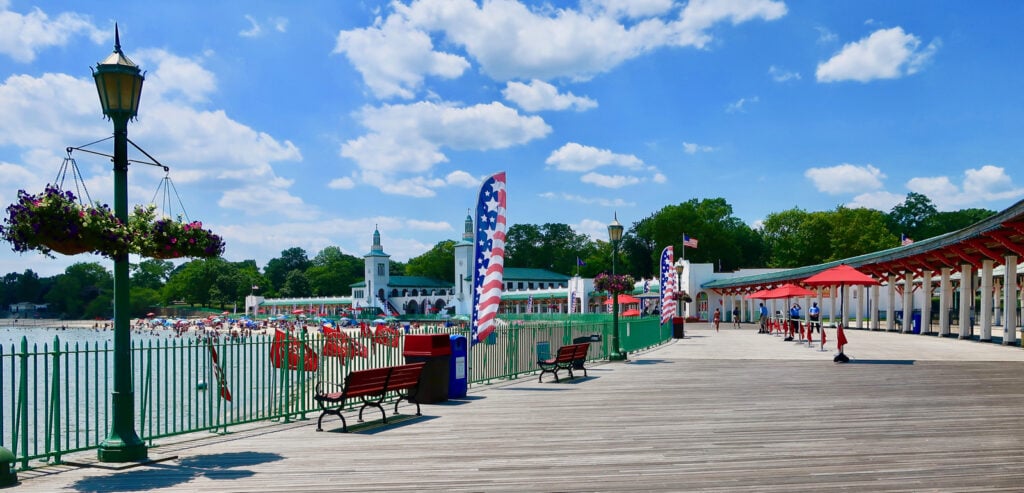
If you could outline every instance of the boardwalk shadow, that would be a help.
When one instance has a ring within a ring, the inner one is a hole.
[[[892,360],[870,359],[852,359],[847,363],[852,364],[866,364],[889,365],[914,365],[916,360]]]
[[[71,485],[76,492],[118,492],[147,491],[181,485],[201,476],[214,480],[230,480],[253,476],[255,472],[246,468],[283,459],[280,454],[259,452],[237,452],[229,453],[200,455],[180,460],[178,465],[163,463],[151,464],[145,469],[134,469],[128,472],[85,478]]]
[[[638,359],[630,361],[630,364],[637,365],[652,365],[657,364],[668,363],[670,364],[675,362],[667,360],[661,359]]]
[[[348,427],[348,434],[373,435],[417,423],[430,420],[437,419],[437,416],[396,415],[391,415],[386,424],[380,420],[368,421],[361,423],[356,423]],[[342,426],[331,429],[324,429],[325,432],[330,433],[347,434],[342,431]]]

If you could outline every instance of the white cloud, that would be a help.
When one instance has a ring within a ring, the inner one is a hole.
[[[801,80],[801,75],[797,72],[792,72],[773,65],[769,67],[769,74],[772,79],[777,82],[786,82],[792,80]]]
[[[900,195],[884,191],[877,191],[864,193],[855,196],[853,200],[846,205],[851,208],[869,208],[888,212],[896,205],[904,201],[905,197]]]
[[[922,49],[920,38],[906,32],[900,27],[877,30],[866,38],[844,45],[841,51],[828,60],[818,65],[816,75],[818,82],[832,82],[850,80],[865,82],[877,79],[893,79],[916,73],[934,54],[940,45],[940,41],[936,39]]]
[[[829,44],[838,41],[838,37],[835,33],[824,27],[815,27],[819,34],[817,41],[820,44]]]
[[[784,3],[770,0],[692,0],[674,19],[670,16],[676,8],[665,0],[619,1],[597,1],[585,3],[581,10],[566,8],[533,8],[514,0],[495,0],[478,5],[474,0],[421,0],[408,5],[397,2],[391,4],[394,12],[380,25],[401,24],[403,28],[442,33],[447,42],[463,48],[468,56],[480,64],[482,72],[497,80],[569,78],[575,80],[585,80],[612,69],[625,61],[665,46],[691,46],[702,48],[713,39],[709,32],[717,23],[730,22],[735,25],[757,19],[775,20],[787,13]],[[398,64],[410,70],[392,70],[408,76],[425,73],[422,68],[389,60],[380,48],[352,62],[365,76],[386,70],[375,66],[390,67]],[[355,35],[374,38],[377,46],[388,43],[382,36],[372,36],[364,30],[343,31],[339,38]],[[418,52],[420,62],[434,54],[432,47],[422,43],[429,49]],[[627,26],[619,21],[622,16],[639,19]],[[368,49],[374,46],[359,45]]]
[[[299,197],[289,194],[285,188],[268,184],[250,184],[245,187],[225,191],[217,204],[221,207],[243,211],[248,215],[262,216],[272,213],[295,219],[311,219],[317,216],[316,211],[312,209]]]
[[[579,223],[570,225],[576,234],[584,234],[588,236],[593,240],[607,242],[609,241],[607,228],[612,219],[607,219],[603,221],[591,219],[582,219]],[[624,219],[622,224],[628,224]]]
[[[253,38],[262,36],[264,33],[262,25],[254,18],[250,15],[247,14],[243,17],[249,22],[250,28],[239,32],[239,36]],[[283,17],[272,17],[267,20],[273,30],[282,33],[287,32],[288,19]]]
[[[688,154],[693,155],[699,152],[711,152],[715,150],[713,147],[705,145],[701,145],[694,143],[687,142],[683,142],[683,146],[684,152]]]
[[[470,173],[463,171],[454,171],[445,176],[445,182],[449,185],[470,188],[480,186],[484,179],[471,175]]]
[[[344,54],[356,69],[362,74],[364,81],[378,98],[397,97],[407,99],[413,98],[417,89],[421,86],[426,74],[450,79],[459,77],[469,66],[469,62],[460,56],[435,51],[429,35],[411,25],[399,16],[391,15],[383,22],[378,19],[374,26],[339,33],[333,53]]]
[[[353,179],[349,177],[342,177],[331,180],[328,184],[328,188],[334,189],[347,190],[355,188],[355,183]]]
[[[744,112],[747,104],[759,102],[759,97],[755,96],[749,99],[745,98],[741,98],[738,100],[727,105],[725,111],[728,113]]]
[[[628,202],[620,198],[610,198],[594,196],[592,197],[587,197],[563,192],[559,193],[553,192],[544,192],[539,194],[540,197],[552,200],[561,200],[578,203],[586,205],[596,205],[608,207],[631,207],[636,206],[636,202]]]
[[[589,172],[580,177],[581,182],[607,188],[619,188],[640,183],[641,179],[635,176],[613,175],[607,175],[594,172]]]
[[[965,170],[962,186],[958,186],[947,176],[931,177],[920,177],[909,180],[906,186],[910,191],[923,194],[929,197],[939,210],[951,210],[968,206],[983,204],[987,202],[1011,199],[1017,199],[1024,196],[1024,187],[1014,186],[1011,177],[1007,175],[1004,168],[991,165],[985,165],[980,168]]]
[[[152,98],[173,100],[179,97],[184,98],[185,102],[190,104],[207,102],[209,96],[217,90],[217,81],[214,74],[201,65],[201,59],[189,59],[172,54],[164,50],[156,49],[145,49],[138,52],[137,59],[139,65],[149,67],[147,73],[140,107],[144,107]]]
[[[668,180],[666,175],[663,174],[659,172],[656,172],[651,178],[652,182],[660,184],[667,183]]]
[[[818,191],[834,195],[844,194],[864,190],[874,190],[882,188],[886,175],[877,168],[870,164],[861,166],[845,163],[836,166],[820,168],[811,168],[805,171],[804,175],[812,182]]]
[[[427,221],[410,219],[406,221],[406,227],[410,229],[428,231],[452,231],[453,229],[452,225],[445,221]]]
[[[528,84],[517,82],[508,82],[502,93],[505,99],[514,103],[526,111],[535,112],[546,110],[558,110],[573,109],[579,112],[597,107],[597,102],[589,98],[576,96],[570,92],[560,94],[555,86],[540,80],[534,79]]]
[[[787,8],[783,2],[767,0],[691,0],[685,7],[680,16],[679,25],[675,27],[678,32],[677,38],[681,45],[692,45],[702,49],[712,38],[707,32],[711,27],[720,22],[728,21],[735,25],[757,19],[769,21],[779,19],[787,13]]]
[[[592,147],[570,142],[551,153],[544,163],[561,171],[567,171],[584,172],[611,165],[624,167],[630,169],[640,169],[643,165],[643,161],[633,155],[617,154],[609,150]]]
[[[31,63],[42,49],[58,46],[65,46],[78,36],[85,36],[97,45],[110,39],[112,33],[96,28],[88,16],[72,13],[62,13],[52,20],[46,13],[37,7],[27,14],[22,14],[9,10],[9,1],[1,1],[0,6],[0,53],[8,56],[18,62]]]
[[[547,135],[552,129],[539,116],[523,116],[513,109],[496,102],[463,107],[448,103],[424,102],[405,105],[387,105],[362,108],[355,118],[370,132],[342,144],[340,154],[353,160],[360,167],[362,180],[388,193],[421,197],[435,196],[433,189],[447,184],[443,179],[409,178],[397,180],[396,175],[422,174],[430,171],[435,165],[449,160],[441,149],[446,147],[455,150],[486,150],[501,149],[523,144]],[[452,184],[458,184],[466,177],[455,175]]]
[[[622,17],[634,19],[656,16],[667,13],[675,8],[673,0],[586,0],[582,2],[584,11],[592,11],[596,13],[602,12],[617,18]]]

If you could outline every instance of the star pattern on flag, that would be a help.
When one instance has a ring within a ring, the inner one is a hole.
[[[476,271],[474,277],[474,300],[472,316],[472,327],[474,334],[474,343],[486,337],[493,329],[501,297],[505,243],[505,209],[506,205],[505,182],[505,173],[501,172],[490,177],[482,184],[477,204],[477,219],[475,245],[475,254]]]

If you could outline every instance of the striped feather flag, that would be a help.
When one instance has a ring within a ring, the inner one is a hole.
[[[482,342],[494,329],[502,293],[506,227],[506,177],[504,171],[485,179],[480,191],[476,211],[476,235],[475,244],[474,293],[472,319],[473,343]]]
[[[668,322],[676,312],[675,290],[674,261],[674,253],[673,246],[669,245],[662,251],[660,266],[661,306],[661,324]]]

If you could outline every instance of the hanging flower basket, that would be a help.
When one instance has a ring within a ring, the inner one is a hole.
[[[130,251],[145,257],[161,259],[171,259],[187,257],[202,258],[211,258],[219,256],[224,252],[225,245],[222,238],[211,231],[203,228],[202,223],[198,221],[186,222],[166,217],[156,218],[155,205],[136,206],[129,218]]]
[[[65,191],[48,184],[43,193],[35,195],[19,189],[17,202],[8,206],[4,223],[0,228],[0,238],[11,243],[14,251],[25,252],[34,250],[51,257],[52,250],[67,255],[91,252],[112,258],[127,251],[127,228],[114,215],[113,211],[106,205],[83,205],[71,191]]]
[[[633,277],[629,275],[611,275],[602,273],[597,276],[594,281],[594,286],[597,291],[604,291],[613,294],[630,292],[634,289],[635,281]]]

